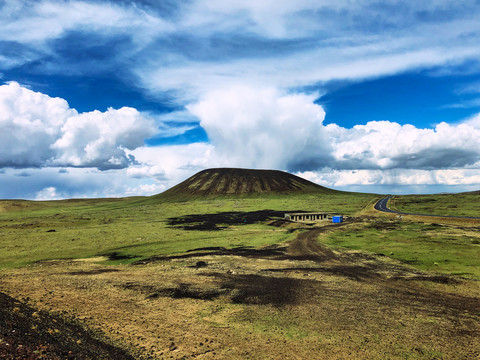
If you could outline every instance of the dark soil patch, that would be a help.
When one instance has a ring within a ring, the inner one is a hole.
[[[121,286],[121,288],[133,290],[146,294],[146,298],[151,299],[155,299],[161,297],[166,297],[178,299],[185,298],[208,300],[213,300],[221,295],[229,293],[225,289],[221,289],[220,287],[212,289],[208,288],[204,289],[194,285],[185,283],[181,283],[173,287],[168,287],[166,288],[132,283],[128,283]]]
[[[113,260],[111,261],[118,260],[123,260],[132,259],[136,257],[135,255],[123,255],[116,252],[110,252],[112,253],[101,254],[101,256],[107,256],[109,260]]]
[[[333,265],[326,267],[312,267],[307,268],[297,267],[277,269],[269,269],[263,270],[269,272],[287,272],[298,271],[308,273],[321,273],[334,275],[346,277],[352,280],[359,281],[364,281],[370,279],[376,278],[380,278],[377,272],[378,268],[371,266],[349,265]]]
[[[208,266],[207,262],[203,261],[197,261],[197,262],[194,267],[197,268],[203,268]]]
[[[444,275],[431,275],[433,276],[425,275],[417,275],[419,276],[403,277],[393,277],[393,279],[400,279],[410,281],[428,281],[436,283],[447,284],[459,284],[461,281],[452,277],[451,277]]]
[[[307,288],[306,283],[311,283],[313,280],[307,280],[284,277],[278,277],[255,275],[226,275],[214,274],[218,278],[222,281],[221,287],[230,290],[232,296],[231,301],[238,304],[255,304],[280,306],[298,303],[300,290]]]
[[[174,287],[162,288],[156,288],[152,286],[136,284],[129,284],[121,287],[141,292],[146,294],[148,299],[155,299],[161,297],[167,297],[177,299],[186,298],[204,300],[213,300],[221,296],[229,296],[232,303],[241,304],[265,304],[279,306],[298,303],[303,288],[312,287],[311,283],[319,284],[317,281],[280,277],[246,274],[226,274],[216,273],[203,274],[202,276],[214,277],[216,285],[213,287],[207,287],[203,288],[197,284],[180,283]]]
[[[149,295],[148,298],[153,299],[160,297],[168,297],[177,299],[186,298],[205,300],[212,300],[219,297],[219,296],[227,293],[227,291],[220,289],[203,289],[195,287],[189,284],[182,283],[176,287],[172,288],[168,288],[159,290]]]
[[[277,246],[273,245],[268,247],[257,249],[249,247],[239,247],[230,249],[221,247],[214,247],[193,249],[184,254],[167,256],[155,256],[137,261],[132,264],[136,265],[141,265],[158,261],[159,261],[194,258],[205,256],[225,256],[227,255],[254,258],[287,259],[286,251],[286,247]]]
[[[167,224],[170,226],[177,227],[186,230],[201,230],[205,231],[220,230],[224,229],[231,225],[251,224],[284,217],[285,213],[292,212],[303,212],[298,210],[289,211],[260,210],[262,211],[242,212],[223,212],[211,214],[197,214],[187,215],[180,217],[169,218]],[[279,226],[276,222],[272,226]]]
[[[110,359],[114,360],[121,359],[134,359],[127,352],[101,340],[77,324],[70,323],[60,317],[55,316],[42,312],[37,312],[29,306],[16,300],[5,294],[0,293],[0,358],[9,360],[18,359],[27,359],[31,360],[44,359],[54,360],[67,359]]]
[[[94,275],[112,272],[116,272],[120,271],[120,270],[112,268],[105,268],[103,269],[98,269],[86,271],[85,270],[69,272],[68,274],[73,275]]]

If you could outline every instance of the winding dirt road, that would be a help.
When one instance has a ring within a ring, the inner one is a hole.
[[[321,262],[332,259],[337,257],[333,251],[328,247],[322,244],[317,241],[319,235],[324,232],[332,228],[337,228],[344,225],[346,223],[341,223],[343,224],[329,225],[319,228],[315,228],[299,234],[295,239],[290,242],[287,250],[287,254],[299,260],[311,260]]]

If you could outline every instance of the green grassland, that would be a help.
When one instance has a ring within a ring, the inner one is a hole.
[[[245,194],[232,196],[148,197],[37,202],[25,201],[0,201],[0,264],[2,292],[16,299],[27,299],[34,308],[69,316],[100,332],[139,359],[209,357],[227,358],[424,359],[477,358],[480,351],[477,340],[479,332],[478,303],[480,272],[480,234],[477,219],[463,224],[420,222],[421,217],[399,217],[374,211],[373,205],[380,195],[322,191],[317,193],[285,194]],[[284,212],[319,211],[350,216],[346,223],[337,226],[329,223],[306,224],[278,221]],[[220,254],[206,247],[259,247],[291,241],[290,246],[251,250],[238,249]],[[84,259],[80,261],[37,262],[58,259]],[[156,257],[133,266],[129,264],[152,256]],[[242,250],[251,255],[240,255]]]
[[[176,202],[162,199],[158,197],[142,198],[75,200],[41,202],[21,201],[0,201],[0,238],[2,250],[0,254],[0,267],[17,267],[44,260],[87,258],[110,254],[112,263],[127,263],[157,255],[174,254],[205,247],[224,247],[229,248],[243,246],[255,247],[286,242],[297,235],[287,229],[270,226],[267,221],[230,224],[221,230],[188,230],[169,224],[169,219],[198,214],[214,214],[228,212],[246,213],[266,209],[281,211],[322,211],[353,216],[380,197],[376,195],[339,192],[324,194],[223,196],[200,200]],[[329,246],[365,250],[395,258],[424,270],[431,270],[454,274],[468,274],[479,278],[480,236],[474,231],[468,231],[449,226],[437,226],[419,223],[378,221],[360,223],[334,232],[321,240]],[[451,195],[407,196],[397,197],[394,206],[402,211],[425,212],[436,211],[443,214],[458,198],[464,209],[463,215],[472,215],[478,206],[476,194],[461,194],[456,197]]]
[[[480,235],[476,229],[471,229],[454,226],[396,221],[376,221],[365,225],[361,225],[336,231],[322,238],[323,242],[333,247],[340,247],[358,250],[364,250],[394,258],[419,269],[471,277],[480,279]]]
[[[256,196],[239,196],[209,198],[202,200],[175,202],[163,200],[157,197],[142,198],[74,200],[41,202],[21,201],[0,201],[0,267],[16,267],[43,260],[86,258],[115,253],[120,262],[130,262],[154,255],[178,253],[197,248],[216,246],[228,247],[245,246],[256,246],[279,243],[289,240],[293,235],[283,230],[261,223],[243,223],[218,231],[185,230],[168,224],[168,219],[197,214],[212,214],[224,212],[247,212],[268,209],[280,211],[323,211],[331,213],[354,214],[378,197],[370,194],[358,194],[338,192],[334,194],[316,194]]]
[[[471,193],[447,194],[421,195],[396,196],[390,200],[389,204],[390,208],[403,212],[421,214],[441,215],[452,216],[480,217],[480,192],[469,192]]]

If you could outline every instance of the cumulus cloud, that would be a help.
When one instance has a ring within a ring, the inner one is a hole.
[[[244,86],[230,88],[210,93],[200,101],[186,108],[200,119],[200,125],[205,129],[219,159],[226,163],[244,167],[285,169],[291,171],[301,171],[316,170],[326,167],[334,169],[429,169],[456,168],[475,165],[480,162],[480,128],[478,116],[457,125],[440,123],[433,129],[420,129],[412,125],[403,125],[387,121],[371,121],[364,125],[357,125],[350,129],[333,124],[323,125],[325,113],[322,107],[314,103],[315,96],[300,94],[286,94],[272,88],[262,89]]]
[[[127,175],[132,178],[138,179],[153,178],[158,181],[162,181],[166,186],[172,186],[199,171],[208,168],[226,166],[235,166],[231,163],[228,163],[218,157],[218,153],[213,145],[206,143],[194,143],[185,145],[175,145],[151,147],[140,147],[130,152],[141,164],[127,169]]]
[[[77,114],[75,110],[69,108],[68,104],[65,100],[58,98],[52,98],[46,95],[32,91],[14,82],[0,86],[0,166],[24,167],[29,166],[40,166],[55,156],[55,151],[50,147],[61,134],[61,128],[66,119]]]
[[[402,193],[415,192],[420,193],[446,191],[468,191],[477,190],[480,185],[480,175],[477,169],[456,169],[434,170],[403,169],[381,170],[336,170],[327,168],[319,171],[301,172],[296,175],[311,181],[327,187],[334,187],[340,189],[349,189],[353,191],[374,191],[378,192],[391,190],[392,193]]]
[[[433,129],[419,129],[412,125],[402,125],[387,121],[373,121],[363,125],[356,125],[351,129],[347,129],[334,125],[329,125],[328,130],[335,140],[333,154],[337,168],[356,169],[384,169],[401,168],[424,169],[438,169],[473,165],[480,161],[480,130],[468,123],[461,124],[454,126],[442,122]]]
[[[462,122],[464,124],[472,127],[476,129],[480,129],[480,113],[478,113],[471,117],[470,117]]]
[[[61,129],[61,136],[51,147],[59,153],[53,162],[60,166],[69,166],[96,167],[100,169],[119,168],[127,167],[133,160],[125,154],[125,149],[131,150],[143,145],[145,139],[155,132],[153,121],[145,118],[135,109],[125,107],[118,110],[110,109],[103,113],[98,111],[80,114],[66,119]]]
[[[205,130],[219,157],[230,163],[243,167],[266,168],[299,168],[303,169],[314,168],[327,161],[331,152],[329,143],[322,123],[326,114],[322,107],[313,103],[316,95],[294,94],[285,94],[273,88],[262,89],[244,86],[239,86],[219,91],[215,91],[207,95],[199,102],[186,108],[200,119],[200,124]]]
[[[62,198],[57,193],[57,189],[54,187],[48,187],[36,193],[35,200],[57,200]]]
[[[0,167],[28,167],[57,166],[96,167],[100,169],[122,168],[127,166],[134,161],[124,152],[143,145],[145,138],[153,135],[156,131],[153,120],[140,114],[136,109],[125,107],[117,110],[113,109],[103,112],[96,111],[79,114],[75,109],[71,109],[65,100],[58,98],[52,98],[44,94],[32,91],[14,82],[0,86]]]
[[[3,166],[20,168],[35,167],[56,167],[56,181],[63,177],[71,180],[72,167],[92,167],[104,170],[125,168],[121,173],[126,184],[103,190],[102,194],[119,195],[121,187],[125,194],[144,193],[167,189],[203,168],[226,166],[281,169],[297,173],[325,186],[336,187],[406,184],[442,184],[450,186],[473,185],[479,180],[475,172],[480,166],[480,124],[478,115],[453,125],[441,123],[429,130],[387,121],[373,121],[347,129],[334,124],[323,125],[325,113],[322,107],[314,103],[315,95],[287,92],[273,88],[258,88],[244,85],[211,92],[198,101],[186,107],[189,114],[182,113],[182,117],[198,121],[208,134],[211,143],[194,143],[186,145],[143,146],[143,140],[156,131],[153,121],[130,108],[79,114],[63,100],[31,91],[15,83],[0,86],[1,126],[0,158]],[[42,182],[42,186],[31,197],[65,196],[74,192],[61,192],[63,186]],[[35,172],[31,169],[12,175],[25,181],[36,177]]]
[[[161,167],[163,166],[155,165],[140,165],[138,166],[133,166],[128,168],[127,170],[127,174],[129,177],[141,179],[144,178],[152,178],[150,177],[159,178],[164,178],[165,176],[165,170]]]

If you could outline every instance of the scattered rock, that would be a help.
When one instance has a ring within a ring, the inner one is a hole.
[[[207,262],[203,261],[197,261],[197,263],[195,265],[196,268],[203,268],[208,266]]]

